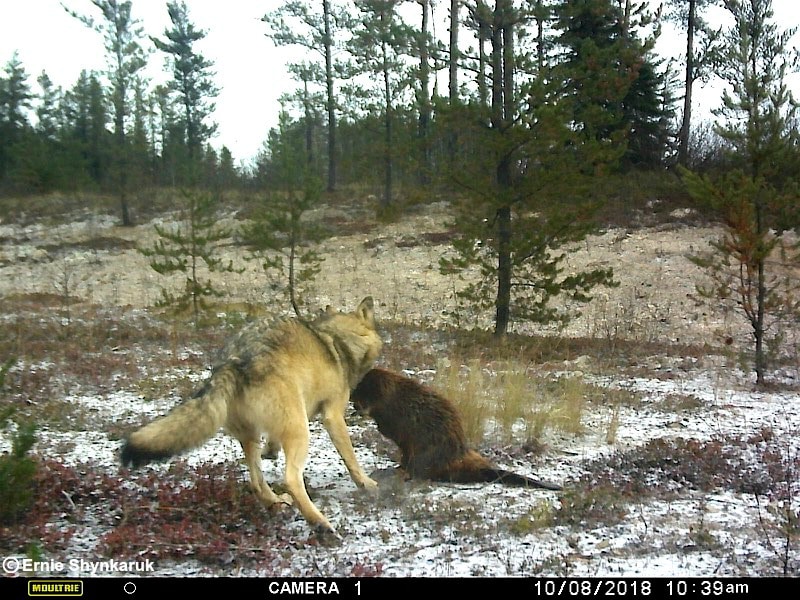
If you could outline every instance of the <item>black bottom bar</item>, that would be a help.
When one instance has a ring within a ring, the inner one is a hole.
[[[800,588],[799,579],[767,578],[470,578],[313,578],[180,578],[128,577],[122,572],[113,577],[69,579],[65,578],[0,578],[0,597],[11,600],[41,597],[52,598],[82,598],[88,600],[125,600],[150,599],[171,594],[215,595],[219,598],[248,597],[261,599],[275,597],[375,598],[407,593],[427,594],[440,592],[464,594],[473,597],[477,594],[523,594],[522,598],[571,598],[594,597],[651,598],[754,598],[769,594],[794,595]]]

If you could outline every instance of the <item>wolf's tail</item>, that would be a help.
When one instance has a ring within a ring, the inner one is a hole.
[[[227,419],[228,402],[237,394],[240,380],[234,365],[226,365],[216,371],[200,390],[191,398],[174,407],[169,413],[142,427],[130,435],[124,443],[121,454],[122,464],[136,466],[155,461],[159,461],[199,446],[212,437]]]
[[[505,470],[491,467],[486,467],[480,469],[472,470],[467,474],[471,477],[470,482],[476,482],[499,483],[504,485],[552,490],[562,490],[561,486],[553,483],[546,482]],[[467,473],[462,474],[461,482],[468,482],[463,478]]]

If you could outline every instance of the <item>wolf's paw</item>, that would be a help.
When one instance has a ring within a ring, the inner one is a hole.
[[[273,494],[266,495],[258,494],[259,498],[266,507],[270,509],[279,509],[283,507],[290,506],[293,504],[293,498],[289,493]]]
[[[313,528],[315,535],[321,545],[329,546],[330,545],[334,545],[343,541],[343,538],[336,531],[333,527],[328,524],[319,523]]]
[[[366,491],[371,494],[377,494],[378,490],[378,483],[374,480],[366,476],[360,486]]]
[[[290,493],[282,493],[277,496],[278,499],[276,504],[280,506],[285,505],[290,506],[294,504],[294,501]]]

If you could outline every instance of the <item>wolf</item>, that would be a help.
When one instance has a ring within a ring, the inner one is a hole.
[[[221,426],[241,443],[249,470],[251,487],[266,507],[278,503],[295,504],[308,523],[318,530],[335,534],[335,530],[310,499],[304,483],[303,472],[309,445],[309,420],[318,415],[357,486],[369,490],[377,489],[377,483],[366,475],[357,461],[345,421],[350,393],[380,354],[382,342],[376,328],[373,299],[367,296],[352,313],[341,313],[331,308],[313,321],[292,318],[256,322],[246,327],[226,345],[210,376],[191,398],[178,405],[165,415],[131,433],[124,442],[121,453],[122,464],[136,466],[152,461],[162,460],[201,445],[215,434]],[[266,482],[261,471],[262,435],[272,448],[282,448],[285,456],[285,485],[289,493],[278,496]]]
[[[468,446],[461,419],[454,404],[436,391],[410,378],[382,368],[373,368],[363,378],[350,395],[357,411],[373,418],[381,434],[395,442],[401,451],[400,467],[409,477],[460,483],[495,482],[508,485],[560,490],[560,486],[494,467],[490,461]]]

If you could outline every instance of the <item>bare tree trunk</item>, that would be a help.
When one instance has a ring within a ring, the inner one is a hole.
[[[459,92],[458,87],[458,65],[460,54],[458,47],[459,19],[459,10],[461,0],[450,0],[450,8],[449,65],[449,100],[451,107],[457,101]]]
[[[757,291],[755,319],[753,324],[755,340],[755,359],[756,385],[761,387],[764,383],[767,366],[767,359],[764,348],[765,330],[765,317],[768,292],[765,277],[765,265],[767,258],[766,253],[761,247],[756,251],[757,263],[756,267],[757,275]],[[753,199],[756,227],[756,238],[763,241],[767,232],[764,220],[765,202],[758,191]],[[763,159],[761,153],[754,151],[751,160],[751,178],[755,183],[762,175]],[[749,123],[759,121],[758,115],[760,108],[759,98],[760,93],[756,92],[751,94]],[[749,57],[751,73],[755,74],[759,72],[758,52],[751,52]],[[758,47],[758,39],[753,43]]]
[[[127,194],[128,176],[127,170],[128,166],[127,155],[127,146],[124,131],[124,125],[117,125],[121,133],[115,134],[116,155],[115,158],[117,172],[116,176],[117,190],[119,195],[121,211],[122,226],[127,227],[132,227],[134,223],[130,213]]]
[[[492,85],[491,106],[491,118],[492,128],[498,130],[502,129],[503,123],[504,110],[503,93],[504,78],[503,75],[503,31],[501,27],[501,21],[503,12],[502,8],[506,0],[496,0],[492,31],[491,32],[492,56],[491,54],[492,68],[492,74],[491,81]]]
[[[513,116],[514,85],[513,25],[510,12],[510,0],[496,0],[492,37],[492,127],[500,136]],[[507,333],[510,320],[511,288],[512,269],[511,260],[511,244],[512,230],[511,207],[508,201],[508,195],[511,185],[511,156],[503,156],[496,167],[496,178],[501,204],[495,215],[498,237],[498,283],[496,303],[495,336],[500,337]]]
[[[305,71],[303,74],[303,101],[304,109],[305,131],[306,163],[308,166],[312,166],[314,162],[314,146],[313,142],[314,124],[314,117],[309,94],[308,85],[309,76]]]
[[[631,7],[630,0],[624,0],[624,2],[621,1],[622,19],[621,27],[622,33],[622,37],[629,40],[630,34],[630,27]]]
[[[288,284],[291,304],[296,316],[301,317],[299,306],[297,301],[297,297],[295,281],[295,266],[297,242],[297,231],[299,218],[296,219],[293,211],[292,216],[292,223],[290,236],[289,261],[289,280]]]
[[[392,144],[392,105],[390,76],[388,68],[388,52],[386,46],[386,42],[382,42],[383,64],[384,93],[385,105],[385,138],[384,161],[385,165],[384,182],[384,189],[382,199],[382,207],[386,208],[391,204],[392,198],[392,174],[393,164],[392,155],[393,151]]]
[[[418,135],[420,146],[420,157],[421,163],[419,173],[419,182],[424,185],[430,182],[430,153],[428,137],[431,114],[432,110],[429,90],[430,68],[427,39],[428,35],[429,10],[430,6],[429,0],[418,0],[422,9],[422,18],[419,47],[420,57],[420,86],[418,102],[419,106]]]
[[[689,0],[689,8],[687,26],[686,64],[684,101],[682,121],[679,133],[678,163],[686,167],[688,163],[688,153],[690,132],[692,91],[694,79],[694,52],[693,47],[694,33],[696,25],[696,0]]]
[[[333,192],[336,187],[337,152],[336,143],[336,118],[335,107],[332,47],[332,40],[330,24],[330,0],[323,0],[323,12],[325,39],[324,43],[326,90],[326,102],[328,126],[328,177],[327,188],[328,192]]]
[[[126,87],[123,79],[117,78],[114,102],[114,121],[115,125],[114,138],[116,147],[114,160],[117,172],[115,178],[120,201],[121,210],[122,226],[129,227],[134,225],[129,209],[127,194],[128,179],[127,174],[127,145],[124,126],[125,114],[125,105]],[[118,69],[122,70],[122,56],[118,54]]]
[[[536,0],[534,15],[537,27],[537,32],[536,36],[537,44],[537,66],[540,71],[544,69],[545,63],[544,36],[545,17],[543,13],[543,9],[542,0]]]
[[[477,13],[478,25],[478,41],[479,67],[477,77],[477,82],[479,99],[481,106],[486,106],[488,102],[488,98],[486,78],[486,74],[487,60],[485,50],[485,43],[491,36],[491,26],[484,19],[486,15],[480,9],[486,7],[481,0],[477,2],[478,9]]]
[[[498,246],[498,287],[496,305],[496,315],[494,335],[499,338],[507,333],[510,320],[511,288],[511,277],[512,273],[510,251],[510,244],[512,232],[511,227],[511,207],[507,205],[497,210]]]
[[[511,7],[510,2],[505,8],[503,15],[504,20],[502,25],[503,45],[503,124],[505,126],[513,121],[515,95],[514,84],[515,67],[514,52],[514,25],[512,22]]]
[[[765,274],[765,261],[762,257],[758,262],[757,269],[758,276],[757,305],[757,309],[756,318],[754,324],[754,333],[756,345],[755,354],[756,385],[761,387],[764,383],[766,368],[766,358],[764,346],[765,328],[764,330],[765,312],[765,307],[767,292],[766,285],[764,280]]]

